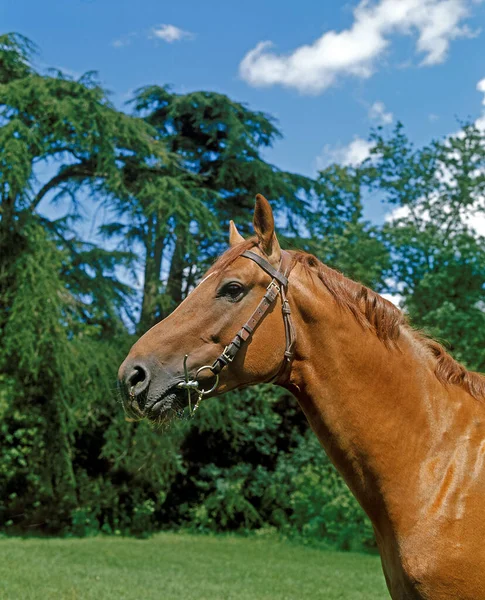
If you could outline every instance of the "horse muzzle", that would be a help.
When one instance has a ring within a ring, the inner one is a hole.
[[[128,417],[139,420],[146,417],[150,420],[158,420],[169,414],[176,404],[180,404],[184,397],[184,392],[177,387],[183,379],[181,375],[160,366],[157,361],[138,357],[133,358],[129,356],[120,367],[118,375],[118,384],[124,407]]]
[[[184,355],[183,368],[172,371],[161,366],[157,361],[146,359],[128,357],[119,369],[118,380],[124,407],[128,417],[138,420],[144,418],[154,421],[164,420],[182,413],[185,408],[189,406],[189,413],[194,413],[203,397],[210,395],[215,392],[219,381],[219,375],[212,373],[212,366],[202,366],[195,370],[193,376],[190,375],[187,366],[188,355]]]

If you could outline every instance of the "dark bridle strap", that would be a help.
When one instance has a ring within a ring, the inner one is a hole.
[[[286,346],[284,355],[285,359],[280,369],[272,381],[278,379],[285,371],[293,357],[294,346],[296,339],[294,327],[291,318],[291,310],[286,295],[286,289],[288,285],[288,276],[291,264],[291,259],[289,254],[283,251],[280,265],[277,270],[264,258],[248,250],[240,255],[253,261],[272,277],[271,281],[261,301],[252,315],[221,354],[215,361],[211,367],[212,372],[216,375],[225,367],[232,362],[244,343],[246,342],[263,319],[279,294],[281,294],[283,319],[285,327]]]
[[[282,266],[282,262],[280,262],[280,266],[277,271],[267,260],[255,253],[249,250],[242,252],[241,256],[251,259],[255,262],[274,279],[276,279],[283,287],[287,287],[288,283],[288,277],[279,270]]]

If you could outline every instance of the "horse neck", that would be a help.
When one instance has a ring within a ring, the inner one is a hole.
[[[329,293],[321,289],[323,285],[316,284],[319,289],[318,294],[313,286],[295,286],[292,302],[297,308],[295,317],[298,334],[297,351],[288,386],[297,398],[311,426],[328,454],[371,519],[377,530],[393,521],[393,506],[399,504],[403,494],[409,495],[415,480],[417,490],[419,473],[419,456],[425,456],[433,435],[432,414],[435,409],[431,404],[444,389],[434,376],[430,367],[431,358],[404,327],[395,349],[388,347],[370,330],[365,330],[346,309],[338,307]],[[399,519],[412,518],[412,500],[410,500],[408,515],[399,510]]]

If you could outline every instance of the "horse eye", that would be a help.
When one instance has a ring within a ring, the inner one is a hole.
[[[221,295],[227,296],[232,300],[238,300],[242,295],[244,291],[244,287],[240,283],[236,282],[232,282],[225,285],[221,291]]]

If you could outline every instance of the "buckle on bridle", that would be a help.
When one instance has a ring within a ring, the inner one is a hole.
[[[272,280],[266,289],[269,291],[273,288],[276,292],[276,294],[279,294],[280,292],[280,287],[274,278]]]
[[[232,356],[228,354],[229,345],[227,345],[224,349],[221,355],[222,358],[228,363],[232,363],[235,357],[233,354]]]

